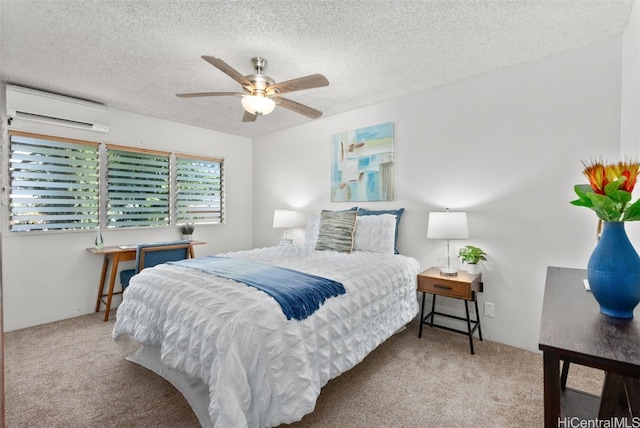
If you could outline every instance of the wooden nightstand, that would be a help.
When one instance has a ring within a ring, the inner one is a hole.
[[[423,293],[420,319],[419,338],[421,338],[423,325],[427,324],[432,327],[436,327],[463,334],[468,335],[469,339],[471,354],[474,354],[473,339],[473,333],[478,330],[479,338],[482,342],[482,336],[476,292],[483,292],[483,284],[481,280],[481,274],[470,275],[465,271],[459,271],[457,276],[442,276],[437,267],[433,267],[418,274],[417,281],[417,290]],[[464,300],[465,307],[466,318],[456,316],[438,312],[435,311],[436,295]],[[435,315],[466,321],[467,325],[467,331],[460,330],[445,326],[434,324],[434,317]],[[432,305],[431,312],[425,316],[424,312],[426,293],[432,294]],[[475,306],[476,320],[470,318],[468,303],[473,302]]]

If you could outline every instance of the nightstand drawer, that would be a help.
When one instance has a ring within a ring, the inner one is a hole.
[[[434,294],[450,297],[461,298],[467,300],[472,300],[472,290],[468,283],[463,283],[455,281],[450,281],[422,276],[418,275],[418,291]]]

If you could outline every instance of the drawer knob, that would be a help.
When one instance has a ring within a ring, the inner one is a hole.
[[[452,287],[448,286],[441,285],[437,284],[434,284],[434,287],[439,289],[448,290],[452,290]]]

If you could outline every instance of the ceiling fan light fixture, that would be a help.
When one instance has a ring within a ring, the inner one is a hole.
[[[233,79],[242,86],[244,92],[202,92],[175,94],[181,98],[232,96],[242,96],[241,103],[245,111],[242,122],[254,122],[259,115],[268,115],[278,106],[313,119],[317,119],[322,116],[322,112],[281,96],[281,94],[321,87],[328,86],[329,82],[322,74],[314,74],[276,83],[271,77],[262,74],[267,62],[264,58],[258,57],[252,58],[251,62],[256,72],[255,74],[244,75],[219,58],[203,54],[202,59]]]
[[[276,103],[270,98],[264,96],[258,95],[244,95],[241,100],[241,103],[244,109],[248,112],[255,115],[266,115],[270,113],[275,109]]]

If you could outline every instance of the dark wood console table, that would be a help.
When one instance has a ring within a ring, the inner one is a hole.
[[[548,267],[545,288],[539,342],[539,349],[543,351],[544,377],[544,397],[545,427],[569,426],[564,418],[579,417],[582,421],[625,416],[630,424],[633,418],[640,417],[640,380],[640,304],[634,312],[635,318],[630,320],[615,319],[601,314],[597,303],[589,291],[585,289],[586,270],[554,267]],[[604,370],[606,374],[601,398],[568,388],[561,390],[560,371],[560,361],[578,364]],[[621,412],[621,403],[626,405]],[[627,402],[623,403],[621,398],[626,398]]]

